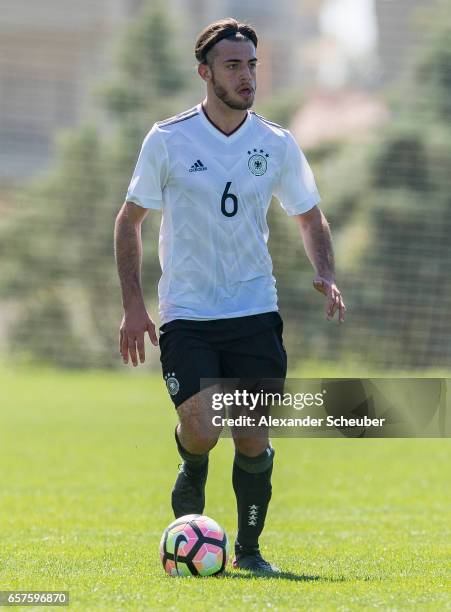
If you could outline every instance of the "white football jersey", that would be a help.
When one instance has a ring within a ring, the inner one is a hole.
[[[169,119],[155,123],[145,138],[125,200],[143,207],[162,211],[159,245],[159,256],[162,272],[158,288],[160,317],[162,325],[174,319],[206,320],[237,317],[278,310],[277,297],[271,259],[267,248],[268,232],[266,217],[271,198],[274,194],[288,215],[304,213],[320,202],[313,174],[304,155],[290,132],[251,111],[232,134],[226,135],[212,123],[200,105]]]

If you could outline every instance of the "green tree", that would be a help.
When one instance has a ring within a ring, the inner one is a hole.
[[[113,254],[113,230],[115,217],[122,202],[142,140],[155,121],[176,113],[187,94],[187,85],[183,77],[185,59],[176,50],[174,29],[161,5],[149,2],[127,29],[118,51],[116,75],[98,94],[98,117],[108,116],[108,129],[106,133],[97,127],[98,121],[92,121],[65,134],[57,146],[57,163],[48,175],[17,195],[14,205],[0,229],[0,254],[4,263],[0,291],[3,298],[14,296],[15,320],[9,331],[10,353],[69,367],[112,367],[118,364],[116,333],[121,318],[121,302]],[[144,287],[156,295],[156,282],[159,275],[156,232],[160,215],[149,215],[143,238],[151,236],[144,253]]]
[[[322,167],[322,177],[331,179],[324,191],[329,193],[333,208],[332,217],[346,219],[346,225],[336,235],[340,282],[350,303],[349,326],[338,334],[336,330],[315,336],[318,347],[324,342],[331,357],[336,358],[352,351],[358,355],[364,355],[367,363],[404,367],[449,366],[451,362],[451,326],[448,311],[451,289],[449,237],[451,230],[451,196],[449,173],[451,165],[451,54],[449,46],[451,27],[441,10],[451,9],[451,3],[447,0],[443,8],[419,15],[420,24],[427,23],[428,27],[413,57],[408,77],[392,95],[392,119],[367,145],[360,160],[356,159],[363,146],[345,147],[336,155],[328,158]]]

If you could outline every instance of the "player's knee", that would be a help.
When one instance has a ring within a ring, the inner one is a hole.
[[[209,436],[202,435],[198,435],[190,439],[190,452],[198,454],[202,454],[208,452],[217,444],[218,438]]]
[[[203,454],[209,452],[217,443],[218,439],[218,435],[204,432],[195,428],[189,428],[181,426],[180,428],[181,438],[183,441],[183,445],[189,453],[198,454]]]
[[[269,445],[269,438],[253,437],[247,438],[238,438],[234,440],[236,450],[240,453],[247,456],[251,457],[255,457],[259,455],[264,452]]]

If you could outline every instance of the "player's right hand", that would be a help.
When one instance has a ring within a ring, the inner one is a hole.
[[[145,350],[144,341],[145,333],[148,332],[151,341],[153,345],[158,346],[158,341],[154,323],[146,311],[145,307],[142,306],[138,308],[131,308],[125,311],[120,328],[119,349],[125,364],[128,364],[129,355],[135,368],[138,364],[137,354],[142,364],[145,360]]]

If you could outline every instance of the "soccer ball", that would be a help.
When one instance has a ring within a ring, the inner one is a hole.
[[[229,543],[225,531],[212,519],[204,515],[192,514],[180,517],[174,521],[165,529],[160,542],[160,555],[164,569],[170,576],[210,576],[222,573],[228,561],[229,551]]]

